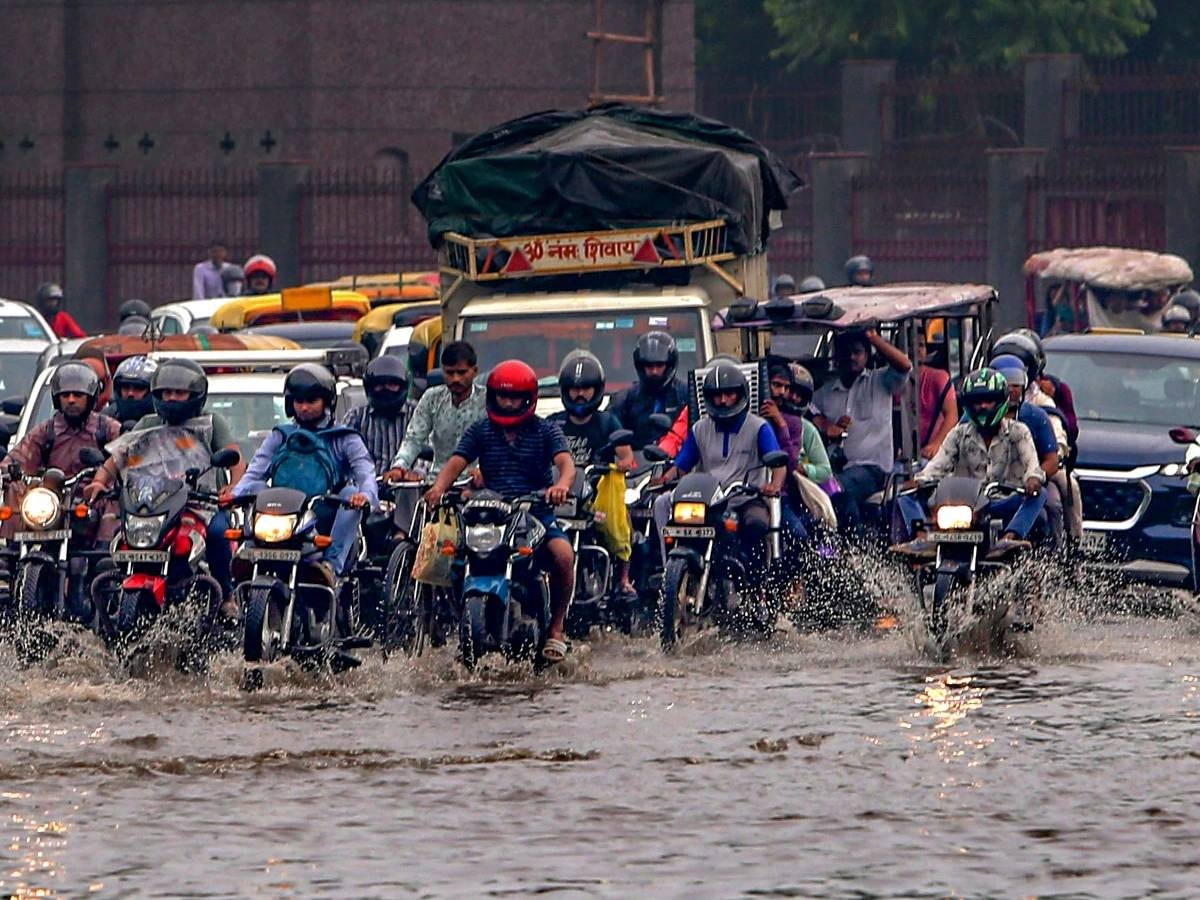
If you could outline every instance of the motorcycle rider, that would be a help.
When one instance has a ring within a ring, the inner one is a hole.
[[[705,404],[704,415],[692,426],[672,465],[659,480],[665,483],[694,470],[709,473],[726,486],[750,480],[763,455],[781,450],[775,431],[769,422],[749,410],[750,394],[747,378],[738,366],[722,361],[711,368],[705,376],[702,387]],[[747,554],[752,559],[761,553],[770,525],[770,516],[765,502],[759,497],[750,497],[737,506],[739,521],[738,533]],[[761,478],[760,492],[767,497],[779,496],[787,475],[786,466],[771,470],[769,478]],[[670,520],[673,503],[672,492],[666,492],[655,499],[654,516],[660,534]],[[665,542],[661,547],[666,560]]]
[[[599,410],[605,395],[606,378],[602,364],[591,352],[575,349],[566,355],[560,368],[559,377],[560,396],[564,405],[564,411],[552,415],[549,420],[559,426],[563,433],[577,469],[581,470],[596,462],[599,451],[608,445],[610,435],[622,428],[622,424],[613,413]],[[627,596],[636,595],[636,590],[629,579],[630,559],[627,555],[617,561],[619,592]],[[622,471],[631,471],[636,468],[636,460],[629,445],[620,445],[615,448],[615,463]]]
[[[622,423],[626,423],[633,432],[632,446],[635,451],[659,439],[659,433],[649,421],[651,414],[664,413],[674,420],[687,403],[687,388],[675,376],[678,363],[678,351],[674,338],[665,331],[650,331],[638,338],[633,355],[638,381],[614,397],[610,409]]]
[[[815,275],[808,275],[799,283],[798,293],[804,294],[809,293],[813,293],[825,290],[826,285],[823,279]]]
[[[564,503],[574,483],[576,467],[564,435],[557,425],[536,415],[538,380],[532,368],[519,360],[507,360],[496,366],[488,376],[486,390],[486,417],[471,424],[424,499],[432,509],[467,466],[478,460],[484,486],[508,498],[545,490],[546,503],[551,507]],[[538,515],[547,532],[544,540],[545,564],[549,577],[552,608],[547,640],[543,646],[543,658],[550,663],[561,662],[567,651],[564,628],[574,580],[574,554],[567,538],[551,512]]]
[[[848,286],[871,286],[874,282],[874,269],[872,260],[864,255],[855,255],[846,260],[845,266],[846,282]]]
[[[276,266],[273,260],[264,254],[255,254],[248,259],[243,267],[244,284],[243,295],[247,296],[262,295],[272,292],[277,272]]]
[[[353,429],[335,423],[337,384],[334,375],[323,365],[302,362],[289,372],[284,383],[285,409],[292,422],[274,428],[258,449],[233,493],[235,498],[252,495],[272,484],[287,464],[289,455],[295,459],[300,442],[292,437],[298,433],[316,438],[318,444],[314,455],[327,462],[334,475],[334,484],[278,484],[303,490],[311,497],[332,492],[347,501],[351,509],[339,508],[335,513],[329,533],[333,543],[324,551],[323,572],[330,586],[335,586],[338,577],[348,574],[358,523],[364,508],[375,509],[379,504],[375,467],[363,438]]]
[[[372,360],[366,368],[363,381],[367,402],[348,411],[342,418],[341,422],[359,433],[367,446],[377,472],[386,472],[399,450],[405,433],[405,409],[408,397],[408,376],[404,361],[395,356],[385,355]]]
[[[1200,293],[1190,288],[1179,292],[1171,298],[1170,305],[1183,307],[1190,315],[1189,333],[1200,319]]]
[[[158,368],[158,362],[143,355],[126,358],[118,367],[113,377],[113,385],[114,397],[104,409],[103,413],[114,418],[120,423],[137,423],[144,417],[154,412],[153,399],[149,394],[153,377]]]
[[[792,275],[784,273],[780,275],[776,278],[772,288],[772,298],[779,298],[789,296],[796,292],[796,282]]]
[[[63,290],[58,284],[47,282],[38,287],[35,298],[36,305],[55,335],[61,339],[84,338],[86,334],[73,317],[61,308],[64,296]]]
[[[943,478],[954,475],[970,477],[1022,489],[1026,492],[989,501],[988,508],[992,515],[1006,520],[1001,540],[991,547],[996,554],[1013,548],[1015,541],[1022,545],[1039,518],[1046,501],[1044,489],[1045,474],[1040,467],[1032,436],[1025,425],[1007,416],[1009,405],[1009,387],[1003,375],[991,368],[983,368],[972,373],[964,380],[961,395],[966,417],[949,434],[936,455],[905,489],[934,485]],[[917,522],[925,520],[926,514],[921,502],[912,494],[903,494],[897,499],[907,520]],[[918,534],[915,540],[893,547],[897,552],[923,556],[932,546]]]
[[[239,461],[229,469],[229,482],[220,488],[219,495],[222,503],[228,503],[246,470],[245,460],[240,457],[241,451],[225,419],[219,414],[204,412],[208,391],[208,379],[203,369],[194,360],[168,359],[161,363],[152,375],[150,392],[154,411],[137,422],[132,431],[145,431],[162,427],[181,428],[207,443],[209,455],[227,447],[239,452]],[[206,553],[212,576],[222,588],[226,597],[219,610],[226,619],[234,620],[240,615],[236,603],[230,596],[232,589],[231,571],[232,551],[224,532],[229,528],[228,516],[223,509],[218,509],[209,518],[206,529]],[[120,471],[117,460],[110,458],[97,473],[97,478],[84,490],[89,502],[118,481]]]
[[[466,341],[454,341],[443,345],[440,359],[444,383],[427,389],[413,410],[399,450],[384,477],[389,480],[419,480],[420,474],[410,471],[421,451],[427,444],[433,451],[430,473],[437,474],[450,459],[468,426],[487,415],[485,388],[474,381],[479,373],[475,349]]]
[[[883,489],[894,465],[893,422],[892,418],[893,400],[904,384],[913,365],[904,353],[881,337],[874,327],[840,332],[834,339],[833,360],[836,377],[828,379],[813,396],[814,425],[830,440],[841,440],[845,465],[833,467],[843,490],[833,499],[840,525],[846,532],[860,529],[862,521],[862,504],[873,494]],[[884,368],[868,369],[872,351],[877,351],[887,364]]]
[[[1186,307],[1172,302],[1163,313],[1161,331],[1165,333],[1187,334],[1193,323],[1192,315]]]
[[[140,299],[129,299],[121,304],[118,310],[119,324],[123,324],[129,319],[134,318],[149,321],[152,314],[152,310],[148,303]]]

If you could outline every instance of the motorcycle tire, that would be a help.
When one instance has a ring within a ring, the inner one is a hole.
[[[93,623],[94,630],[107,641],[112,641],[117,637],[116,624],[121,593],[122,574],[114,571],[100,574],[93,581],[89,589],[93,607],[95,613]]]
[[[278,657],[281,648],[283,621],[285,606],[283,599],[268,587],[256,587],[251,590],[245,613],[245,629],[243,643],[243,661],[250,663],[271,663]]]
[[[29,562],[21,565],[16,576],[13,591],[18,611],[24,616],[32,618],[52,617],[55,612],[55,599],[52,589],[58,586],[51,584],[52,574],[43,563]]]
[[[661,607],[660,638],[662,649],[667,652],[674,648],[678,641],[684,626],[690,593],[695,587],[694,580],[686,559],[669,559],[664,577]]]
[[[431,628],[431,588],[416,581],[411,575],[416,549],[410,542],[405,541],[396,547],[389,560],[384,586],[386,592],[383,637],[384,650],[398,649],[410,657],[419,657],[429,643]]]
[[[932,600],[927,616],[927,622],[930,634],[940,646],[945,640],[947,632],[949,605],[952,601],[952,595],[957,585],[957,577],[951,573],[938,573],[934,585]]]
[[[472,671],[482,656],[487,637],[487,597],[473,593],[465,598],[462,619],[460,623],[460,653],[464,666]]]
[[[145,631],[154,614],[158,612],[158,606],[150,592],[140,590],[121,590],[117,616],[117,633],[123,640],[133,640]]]

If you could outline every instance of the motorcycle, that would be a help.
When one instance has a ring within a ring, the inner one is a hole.
[[[39,477],[25,480],[30,487],[20,502],[19,515],[26,530],[17,531],[12,538],[16,548],[14,558],[13,601],[18,612],[30,618],[42,618],[93,625],[93,611],[87,589],[96,562],[108,555],[108,548],[95,547],[100,511],[83,503],[81,492],[105,458],[96,448],[85,448],[80,455],[84,469],[69,479],[57,468],[49,468]],[[0,517],[10,518],[14,510],[0,507]]]
[[[508,660],[537,659],[546,640],[551,614],[549,576],[537,568],[536,557],[545,540],[546,527],[530,513],[534,509],[548,510],[542,494],[528,494],[507,502],[494,492],[485,489],[474,494],[461,509],[466,568],[462,589],[462,613],[459,629],[460,654],[465,667],[472,670],[486,653],[501,652]]]
[[[210,573],[206,559],[207,522],[196,510],[217,508],[218,494],[197,486],[201,478],[216,469],[229,469],[241,458],[234,449],[222,449],[211,455],[209,469],[189,468],[182,479],[130,469],[120,493],[122,532],[114,539],[111,559],[113,568],[101,572],[92,584],[92,599],[99,613],[102,633],[126,644],[134,644],[167,609],[186,603],[201,612],[192,631],[198,650],[212,635],[224,591]]]
[[[362,664],[350,651],[370,646],[371,640],[359,634],[359,583],[353,574],[330,583],[316,563],[332,542],[330,535],[318,533],[318,509],[336,510],[350,505],[336,495],[307,496],[303,491],[273,486],[241,501],[251,507],[241,537],[243,542],[234,556],[235,594],[244,612],[243,658],[246,663],[270,663],[286,655],[305,665],[328,665],[336,672]],[[360,559],[363,553],[361,532],[358,541]]]
[[[989,515],[989,502],[999,496],[1024,493],[1020,490],[970,477],[955,476],[942,479],[933,494],[927,539],[934,545],[933,557],[915,566],[917,594],[922,608],[925,627],[937,656],[944,658],[967,632],[980,629],[985,636],[1003,636],[1010,630],[1028,630],[1025,620],[1013,621],[1010,616],[1012,605],[1008,596],[980,597],[978,589],[979,580],[1010,570],[1023,551],[1020,546],[993,548],[1004,523]]]
[[[660,637],[663,650],[674,648],[682,632],[710,621],[720,627],[765,633],[774,629],[776,614],[765,608],[756,610],[745,595],[755,580],[764,581],[765,571],[755,579],[738,535],[738,519],[734,499],[761,497],[759,487],[744,482],[723,486],[710,473],[694,472],[682,477],[672,492],[672,517],[661,533],[669,549],[663,581],[661,608]],[[772,525],[763,555],[768,568],[779,556],[780,525],[779,499],[766,498]],[[762,457],[763,466],[772,469],[787,465],[787,453],[773,450]]]

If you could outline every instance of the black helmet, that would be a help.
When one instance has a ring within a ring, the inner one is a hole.
[[[808,275],[800,283],[798,290],[799,293],[812,293],[821,291],[826,288],[826,284],[821,278],[815,275]]]
[[[1200,293],[1191,289],[1187,289],[1179,292],[1170,301],[1172,305],[1177,305],[1186,309],[1190,313],[1192,323],[1200,321]]]
[[[408,385],[407,366],[403,360],[395,356],[384,355],[372,360],[366,367],[363,384],[369,402],[372,408],[385,415],[392,415],[402,409],[407,399]],[[385,383],[399,384],[399,391],[377,391],[378,386]]]
[[[642,386],[652,392],[660,391],[673,381],[678,362],[678,350],[672,335],[662,331],[651,331],[639,337],[633,354],[635,367]],[[648,364],[663,364],[667,368],[661,377],[651,378],[646,376],[643,367]]]
[[[716,420],[725,421],[738,417],[749,408],[749,385],[745,375],[739,367],[731,363],[719,362],[706,373],[702,387],[705,404],[705,414]],[[729,407],[717,407],[713,401],[713,394],[727,391],[737,391],[740,395],[739,401]]]
[[[1192,317],[1187,308],[1179,304],[1171,303],[1164,311],[1162,315],[1162,327],[1165,332],[1170,325],[1180,326],[1181,332],[1186,332],[1190,327],[1192,323]]]
[[[85,415],[93,411],[102,388],[101,382],[93,367],[81,361],[70,361],[57,366],[50,377],[50,390],[54,409],[61,411],[60,395],[66,393],[83,393],[89,398]]]
[[[136,336],[142,336],[151,326],[151,322],[149,319],[139,315],[133,315],[122,319],[117,332],[119,335]]]
[[[870,258],[864,255],[856,255],[848,259],[845,264],[845,271],[847,284],[852,286],[860,284],[856,278],[857,275],[865,272],[869,276],[873,276],[873,264]]]
[[[151,392],[155,411],[166,424],[179,425],[201,414],[207,399],[208,379],[203,369],[195,361],[183,359],[168,359],[160,364],[151,381]],[[188,391],[191,395],[187,401],[165,401],[161,394],[166,390]]]
[[[795,292],[796,288],[796,283],[793,276],[785,273],[778,276],[774,281],[772,293],[778,295],[785,293],[790,294]]]
[[[561,366],[558,379],[561,399],[567,412],[577,417],[583,417],[598,410],[604,398],[606,383],[606,377],[602,364],[593,354],[585,350],[576,349],[566,355]],[[571,388],[590,388],[595,388],[593,397],[586,401],[571,401],[569,394]]]
[[[145,301],[138,299],[130,299],[120,305],[118,312],[120,322],[124,322],[132,317],[139,317],[146,320],[150,320],[152,309]]]
[[[1010,354],[1019,358],[1024,364],[1030,380],[1034,380],[1040,376],[1044,368],[1045,362],[1045,357],[1040,340],[1032,337],[1025,331],[1013,331],[1002,336],[994,343],[991,353],[992,357],[1004,354]]]
[[[45,282],[38,287],[35,297],[36,304],[42,307],[48,306],[51,300],[55,301],[55,305],[61,304],[63,297],[63,290],[58,284],[50,282]]]
[[[326,410],[330,415],[335,411],[337,398],[335,377],[326,367],[315,363],[303,363],[294,367],[287,375],[284,385],[285,413],[290,417],[295,417],[294,400],[306,400],[323,399],[326,404]]]

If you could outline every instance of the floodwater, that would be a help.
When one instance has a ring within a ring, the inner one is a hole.
[[[88,643],[25,670],[0,652],[0,758],[1,896],[311,897],[488,896],[535,892],[563,896],[1060,896],[1196,896],[1200,886],[1200,624],[1192,617],[1061,616],[1046,622],[1015,656],[960,658],[948,667],[929,664],[910,631],[781,636],[767,644],[729,645],[705,638],[669,659],[649,640],[602,637],[545,676],[497,665],[468,677],[445,651],[417,661],[373,657],[358,671],[321,680],[279,665],[254,694],[240,691],[240,664],[222,657],[205,678],[162,672],[130,679]]]

